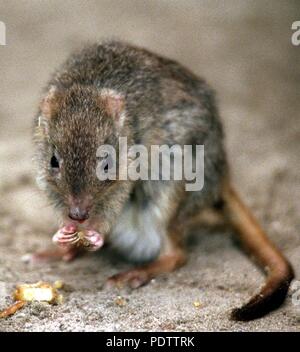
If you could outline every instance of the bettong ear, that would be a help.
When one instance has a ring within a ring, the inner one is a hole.
[[[62,91],[60,90],[55,86],[51,86],[47,94],[43,99],[40,105],[41,114],[44,118],[49,119],[56,115],[60,108],[62,103],[63,97],[64,95]]]
[[[55,116],[58,112],[61,107],[62,102],[63,98],[64,95],[62,91],[60,90],[55,86],[51,86],[46,95],[42,100],[40,104],[40,114],[38,118],[38,128],[45,133],[49,132],[48,131],[48,124],[49,120]]]
[[[125,99],[123,95],[111,89],[103,89],[100,94],[100,103],[102,107],[103,108],[104,108],[107,114],[113,117],[118,127],[120,128],[124,125],[125,117],[126,119],[125,110]]]

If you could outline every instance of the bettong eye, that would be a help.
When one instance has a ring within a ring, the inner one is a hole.
[[[54,151],[50,161],[50,165],[52,169],[54,169],[56,172],[60,167],[60,159],[58,155],[56,150],[54,148]]]
[[[101,162],[101,166],[103,171],[107,172],[113,167],[114,163],[113,157],[109,154],[106,155],[106,156],[98,158],[99,162]]]
[[[109,165],[107,162],[104,167],[104,171],[108,172],[107,171],[109,170]]]
[[[54,154],[51,158],[50,164],[51,166],[51,168],[55,169],[59,169],[59,162],[56,156]]]
[[[107,172],[109,170],[113,167],[113,159],[111,155],[109,153],[106,158],[105,158],[102,163],[103,170]]]

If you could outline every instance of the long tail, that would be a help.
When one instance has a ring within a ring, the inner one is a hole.
[[[258,318],[279,307],[284,301],[287,294],[290,283],[294,277],[293,269],[288,261],[270,241],[255,219],[247,208],[242,202],[237,194],[229,184],[225,185],[223,195],[225,208],[224,209],[232,225],[239,235],[241,242],[264,270],[267,275],[267,279],[265,285],[258,294],[251,298],[249,302],[243,306],[232,311],[231,318],[235,320],[246,321]]]

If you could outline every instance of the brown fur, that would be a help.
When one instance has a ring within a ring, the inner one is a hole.
[[[283,256],[267,239],[264,233],[228,183],[228,166],[223,145],[223,131],[212,90],[204,81],[176,62],[122,42],[106,42],[90,46],[71,56],[53,76],[45,90],[45,95],[35,121],[36,158],[38,162],[38,180],[55,206],[61,210],[63,223],[67,222],[71,198],[73,203],[84,204],[84,200],[89,199],[89,213],[88,225],[95,228],[106,236],[106,240],[131,259],[149,262],[132,271],[115,275],[109,280],[110,284],[128,284],[137,288],[162,272],[171,271],[183,264],[186,256],[183,248],[182,239],[190,221],[206,208],[216,208],[230,222],[239,234],[241,240],[263,268],[268,268],[268,279],[261,293],[240,309],[234,311],[234,317],[242,321],[259,317],[276,308],[283,302],[293,275],[292,267]],[[96,177],[96,149],[103,144],[110,144],[117,149],[119,136],[127,136],[129,146],[141,143],[149,149],[154,144],[205,145],[204,189],[197,192],[184,192],[184,181],[117,181],[101,182]],[[51,159],[60,164],[58,168],[51,166]]]

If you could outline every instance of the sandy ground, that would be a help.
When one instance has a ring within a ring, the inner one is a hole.
[[[119,37],[176,59],[206,78],[217,91],[227,136],[227,146],[233,174],[237,187],[274,242],[281,248],[294,265],[296,274],[300,274],[300,219],[300,175],[299,170],[300,140],[300,48],[291,44],[291,22],[300,19],[299,1],[42,1],[6,1],[0,0],[0,20],[7,24],[7,46],[0,46],[0,296],[0,307],[4,308],[10,300],[10,294],[17,283],[62,280],[66,283],[65,303],[59,306],[36,304],[27,307],[11,318],[0,321],[0,331],[87,331],[152,330],[203,331],[231,330],[238,331],[295,331],[300,329],[300,307],[292,303],[292,289],[284,307],[262,319],[247,323],[234,323],[227,318],[230,309],[246,301],[263,282],[263,276],[242,252],[233,240],[233,233],[224,229],[202,227],[193,233],[188,244],[190,258],[187,265],[172,275],[160,277],[147,286],[133,292],[106,291],[102,289],[106,277],[131,266],[106,250],[80,258],[69,264],[59,262],[40,265],[25,264],[20,260],[23,255],[51,245],[51,236],[57,227],[55,215],[35,186],[32,165],[31,123],[38,101],[41,88],[53,70],[70,51],[87,41],[94,41],[107,36]],[[125,298],[126,304],[122,307],[114,303],[118,294]],[[202,306],[195,309],[193,302],[199,300]]]

